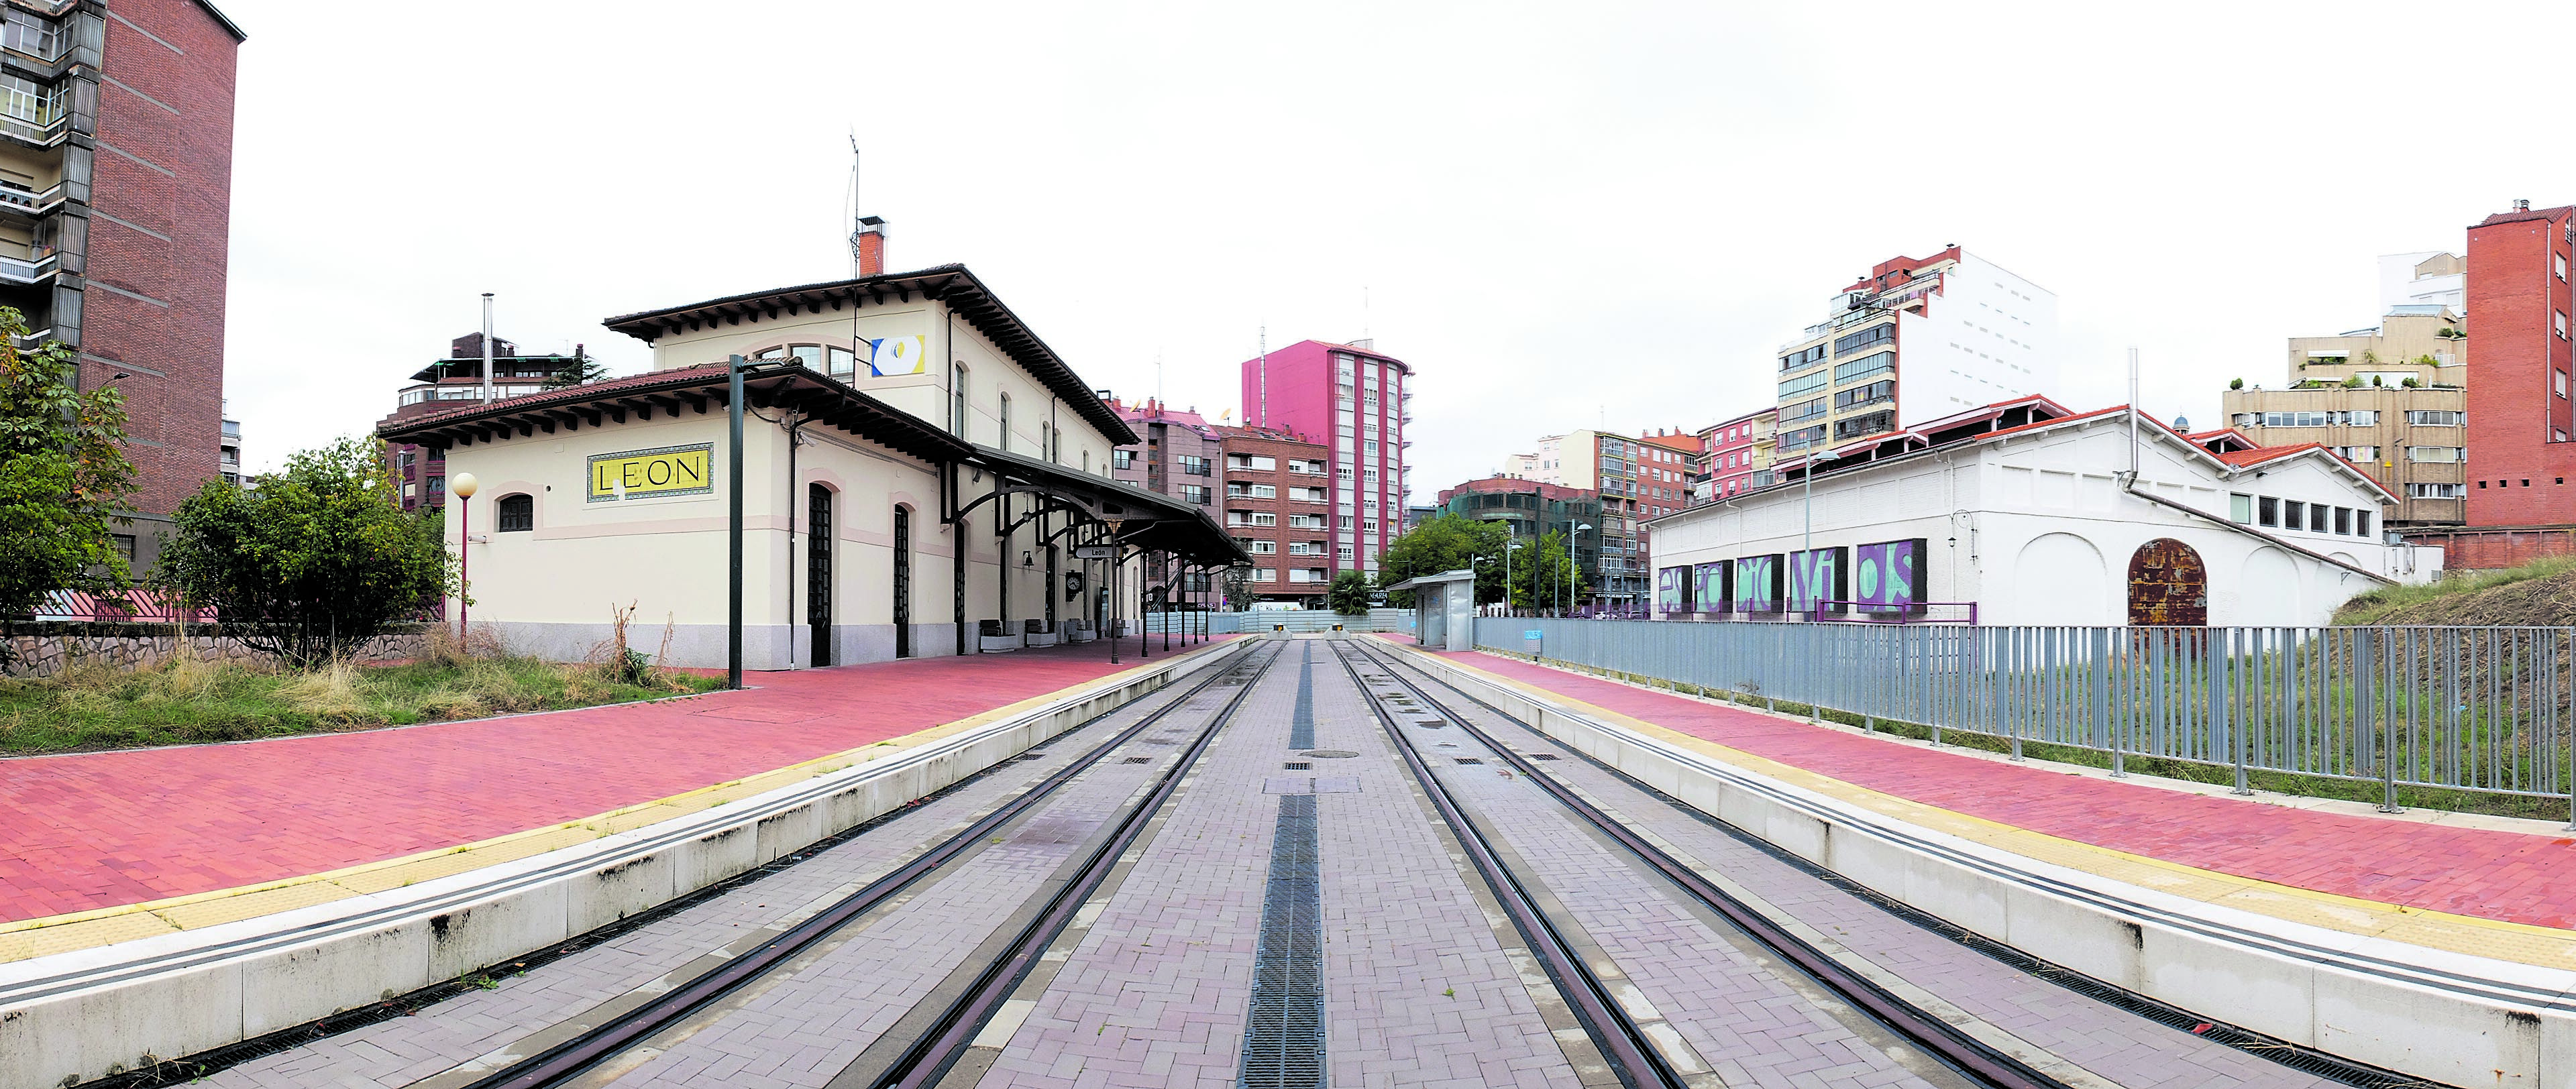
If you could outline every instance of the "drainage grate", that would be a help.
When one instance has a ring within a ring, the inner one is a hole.
[[[1312,661],[1312,643],[1305,648],[1302,658],[1292,720],[1292,727],[1288,747],[1294,749],[1309,749],[1315,746],[1314,732]]]
[[[1320,1089],[1325,1083],[1325,1040],[1321,960],[1319,860],[1315,797],[1306,794],[1282,796],[1276,826],[1258,943],[1239,1085],[1251,1089],[1290,1087]]]
[[[1146,756],[1131,756],[1125,758],[1122,762],[1126,764],[1145,764],[1153,762],[1154,758]]]
[[[1306,761],[1284,762],[1284,770],[1311,770],[1314,765],[1310,762]]]
[[[1424,729],[1440,729],[1445,728],[1446,723],[1442,720],[1433,719],[1435,720],[1424,720],[1415,724]]]
[[[1355,751],[1322,749],[1318,749],[1304,753],[1307,757],[1321,759],[1337,759],[1354,758],[1361,755]]]
[[[1464,765],[1475,765],[1484,763],[1481,758],[1473,757],[1453,757],[1456,763]]]
[[[1529,753],[1524,755],[1529,759],[1543,761],[1554,761],[1561,758],[1556,754],[1550,753]]]

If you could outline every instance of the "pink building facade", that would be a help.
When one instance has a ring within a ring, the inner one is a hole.
[[[1306,340],[1241,363],[1243,406],[1249,424],[1299,432],[1327,446],[1332,525],[1329,561],[1332,574],[1351,569],[1374,574],[1388,544],[1403,532],[1407,502],[1406,459],[1410,368],[1401,361],[1374,352],[1369,341],[1340,344]]]
[[[1776,406],[1743,415],[1704,429],[1699,433],[1704,450],[1702,463],[1704,486],[1694,488],[1693,502],[1711,502],[1749,491],[1767,481],[1777,415]]]

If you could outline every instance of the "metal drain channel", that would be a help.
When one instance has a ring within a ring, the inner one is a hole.
[[[1297,750],[1311,749],[1315,746],[1314,735],[1312,663],[1313,643],[1309,642],[1302,648],[1301,666],[1292,719],[1292,727],[1288,747]]]
[[[1320,1089],[1324,1084],[1325,1040],[1321,978],[1320,887],[1316,798],[1312,795],[1283,795],[1275,830],[1257,950],[1239,1085],[1248,1089]],[[1307,690],[1301,685],[1301,710]]]

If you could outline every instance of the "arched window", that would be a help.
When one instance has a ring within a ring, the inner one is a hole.
[[[533,527],[533,500],[531,494],[519,493],[501,497],[497,502],[497,528],[499,532],[514,532],[531,531]]]

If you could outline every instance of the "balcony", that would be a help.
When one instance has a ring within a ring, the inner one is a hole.
[[[0,253],[0,282],[34,284],[53,276],[57,269],[58,255],[46,252],[40,259],[32,260]]]
[[[43,191],[35,191],[0,181],[0,209],[15,211],[30,215],[41,215],[64,203],[64,186],[59,183]],[[0,121],[6,121],[5,115],[0,115]]]
[[[40,146],[48,147],[60,142],[68,133],[69,113],[61,113],[49,122],[41,123],[0,112],[0,133]]]

